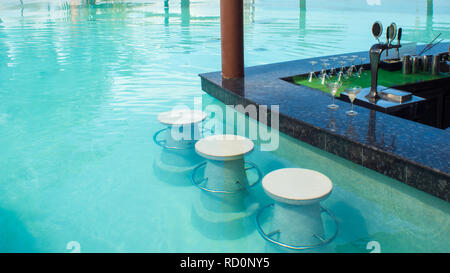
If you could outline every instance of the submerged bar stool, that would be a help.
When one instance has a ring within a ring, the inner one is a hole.
[[[167,127],[157,132],[153,137],[156,144],[162,147],[158,158],[156,158],[153,164],[154,173],[160,180],[173,185],[182,186],[190,185],[189,180],[190,175],[193,169],[203,162],[203,158],[198,155],[193,148],[195,142],[199,137],[200,130],[204,133],[202,126],[202,122],[208,117],[204,112],[197,110],[184,109],[182,110],[177,110],[160,113],[158,116],[158,120]]]
[[[182,110],[176,110],[160,113],[158,117],[159,122],[167,126],[167,127],[155,133],[153,138],[155,143],[166,149],[188,149],[193,147],[195,140],[198,136],[200,131],[200,124],[206,119],[207,115],[202,111],[196,110],[184,109]]]
[[[262,185],[267,195],[275,201],[275,203],[262,208],[258,212],[256,216],[257,229],[262,237],[270,242],[283,247],[296,250],[310,249],[326,245],[336,237],[339,229],[339,225],[335,216],[328,210],[320,206],[320,201],[324,200],[331,194],[333,186],[331,180],[326,176],[318,172],[312,170],[297,168],[284,168],[272,172],[266,175],[262,181]],[[263,230],[260,224],[260,217],[263,211],[273,207],[273,215],[271,223],[271,232],[267,233]],[[325,232],[321,214],[324,213],[334,220],[336,227],[334,234],[325,239]]]
[[[235,193],[253,186],[257,184],[261,178],[261,173],[254,163],[244,160],[244,155],[252,151],[254,147],[254,143],[247,138],[241,136],[227,134],[229,135],[214,135],[206,137],[198,141],[195,145],[195,150],[201,156],[208,160],[195,168],[192,174],[192,180],[193,184],[203,190],[214,193]],[[257,178],[253,183],[249,183],[247,175],[252,171],[256,171]],[[203,176],[200,175],[200,169],[203,169]]]

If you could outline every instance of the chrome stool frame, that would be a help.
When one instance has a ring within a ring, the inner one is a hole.
[[[161,147],[165,149],[182,150],[190,149],[194,146],[195,142],[193,140],[192,142],[189,146],[183,147],[174,147],[165,145],[165,142],[166,144],[167,140],[163,139],[158,140],[158,136],[162,133],[168,130],[171,130],[171,127],[166,127],[156,132],[153,137],[154,142]]]
[[[320,243],[314,245],[296,246],[287,244],[279,241],[272,238],[272,236],[281,232],[280,230],[276,230],[267,234],[265,233],[260,224],[259,218],[263,211],[267,209],[271,208],[275,205],[273,203],[261,208],[256,214],[255,223],[256,221],[256,227],[261,236],[266,240],[276,245],[290,249],[295,250],[304,250],[316,248],[323,246],[329,243],[334,240],[339,232],[340,227],[339,225],[339,221],[333,213],[324,207],[320,206],[322,213],[326,213],[334,221],[336,226],[336,230],[331,237],[327,239],[315,234],[311,235],[321,241]]]
[[[171,130],[171,127],[167,127],[157,131],[153,136],[153,141],[159,146],[165,149],[180,150],[192,149],[194,147],[196,140],[192,140],[190,144],[191,145],[189,145],[185,147],[174,147],[166,145],[167,140],[163,139],[158,139],[159,135],[164,132],[168,130]],[[212,128],[208,128],[202,127],[201,132],[203,133],[201,134],[209,133],[214,134],[215,130],[214,125]],[[208,117],[204,122],[205,122],[209,121],[212,117]]]
[[[211,189],[200,185],[203,183],[208,180],[208,178],[204,178],[201,180],[196,180],[196,175],[199,169],[206,166],[207,162],[207,161],[204,162],[195,167],[192,173],[191,181],[193,185],[204,191],[214,193],[229,194],[233,194],[241,191],[245,189],[251,188],[253,187],[261,181],[262,177],[262,173],[258,167],[252,162],[248,161],[244,161],[245,165],[246,164],[251,166],[245,168],[245,173],[249,170],[255,169],[257,173],[258,178],[254,183],[250,184],[250,182],[248,186],[235,191],[228,191],[216,189]]]

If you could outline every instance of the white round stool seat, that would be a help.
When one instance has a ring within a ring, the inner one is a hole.
[[[206,165],[204,171],[204,177],[206,181],[205,189],[211,190],[215,188],[215,192],[228,193],[233,193],[247,188],[249,184],[247,179],[244,155],[253,150],[254,146],[252,141],[244,137],[236,135],[212,135],[199,140],[195,145],[196,152],[201,156],[207,159]]]
[[[161,113],[158,115],[158,119],[160,123],[171,126],[182,125],[186,125],[198,123],[206,119],[206,113],[203,112],[204,111],[183,109],[184,110],[174,110],[166,112]]]
[[[204,138],[200,140],[195,144],[195,148],[198,154],[206,158],[211,160],[222,161],[229,161],[236,160],[242,158],[246,154],[253,150],[254,146],[253,142],[247,138],[241,136],[235,135],[212,135]]]
[[[183,109],[181,110],[176,110],[160,113],[158,117],[159,122],[169,127],[157,132],[154,136],[154,141],[161,146],[168,149],[190,149],[198,138],[201,132],[201,122],[206,119],[207,115],[203,112],[198,110]],[[164,136],[164,139],[158,140],[158,135]]]
[[[327,198],[331,193],[333,185],[330,179],[326,176],[316,171],[298,168],[286,168],[273,171],[265,176],[262,181],[262,185],[267,195],[278,202],[294,205],[306,205],[318,202]]]

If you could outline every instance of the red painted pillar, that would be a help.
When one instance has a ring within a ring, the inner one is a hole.
[[[236,78],[240,78],[244,77],[244,62],[243,33],[243,0],[221,0],[220,3],[221,27],[222,69],[222,77],[226,79]]]

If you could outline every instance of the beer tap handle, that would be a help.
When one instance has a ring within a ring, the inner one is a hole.
[[[402,30],[401,26],[398,30],[397,39],[397,45],[400,45],[401,38],[402,34]],[[397,47],[397,53],[398,59],[400,59],[399,52],[399,47]]]
[[[388,48],[386,50],[386,56],[388,56],[389,47],[390,41],[390,29],[391,28],[387,27],[386,34],[386,43],[388,46]]]

